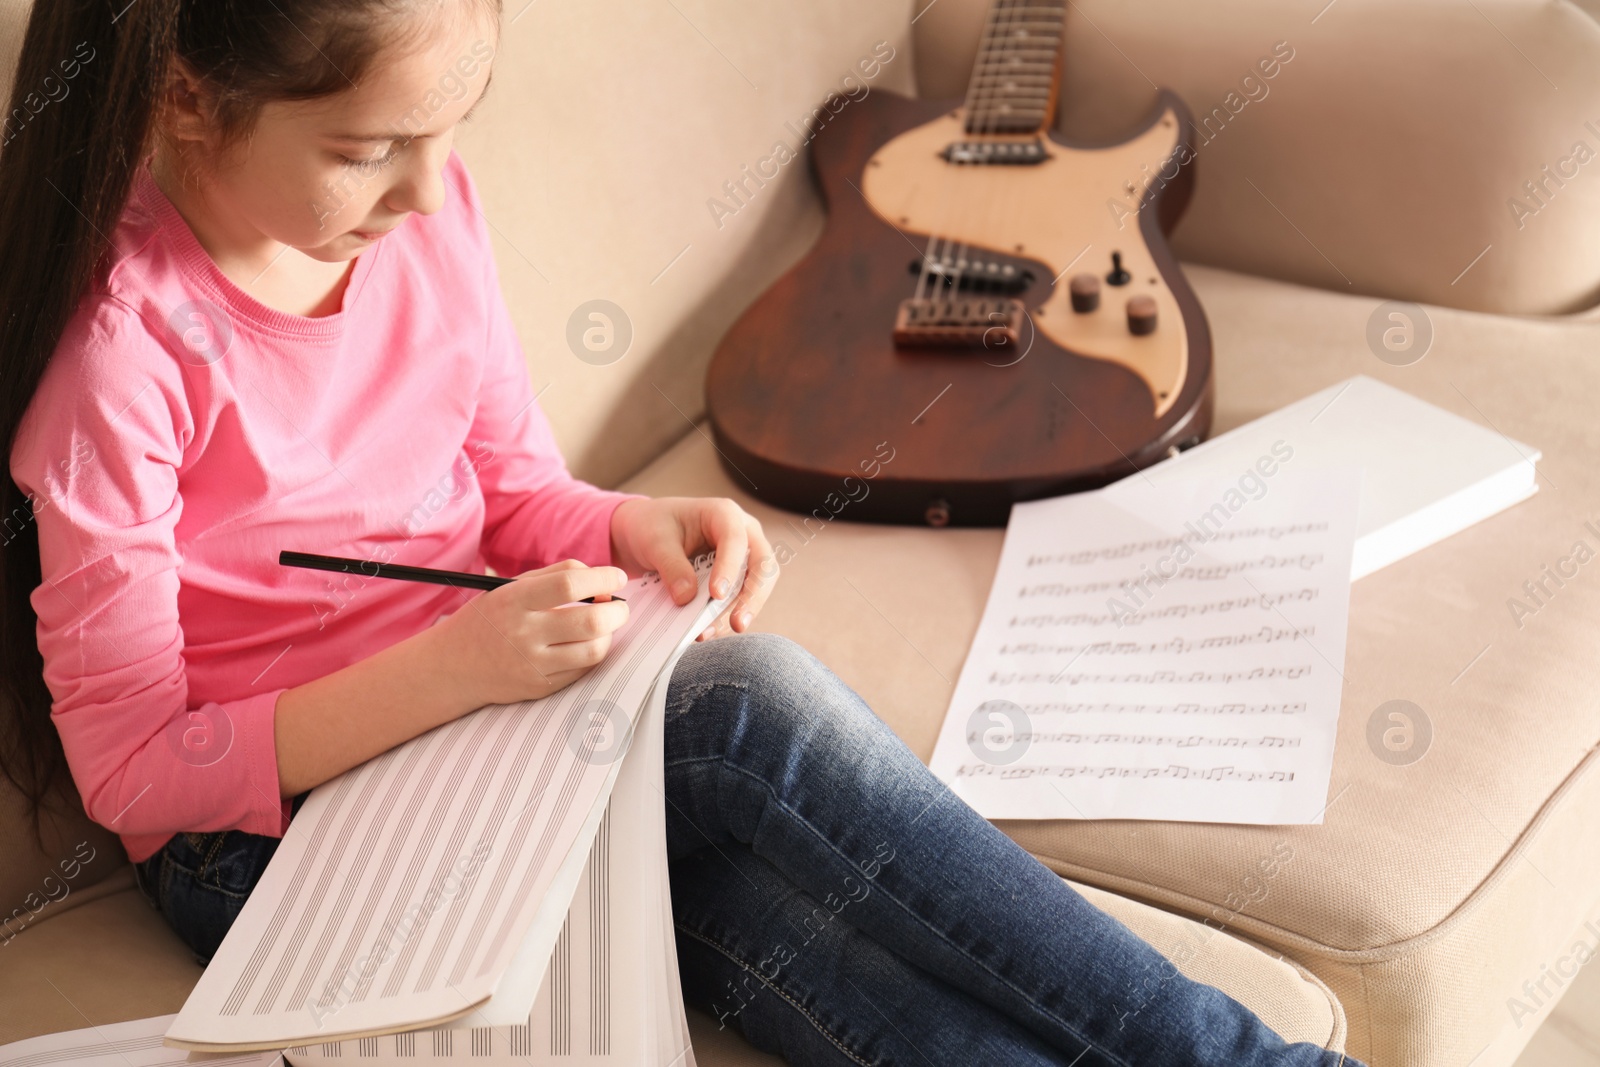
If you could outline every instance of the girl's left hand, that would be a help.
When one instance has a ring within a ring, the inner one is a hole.
[[[652,570],[658,573],[678,606],[688,603],[699,587],[690,557],[713,548],[717,553],[709,579],[713,597],[724,598],[743,565],[748,564],[742,588],[729,606],[696,640],[748,631],[767,598],[778,575],[779,565],[758,521],[729,498],[664,497],[626,500],[614,510],[611,522],[612,562],[633,578]]]

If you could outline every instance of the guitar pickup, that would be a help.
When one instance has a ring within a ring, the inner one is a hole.
[[[1010,299],[913,299],[903,300],[899,306],[893,331],[893,342],[900,347],[981,348],[992,350],[1019,343],[1026,311],[1021,301]]]
[[[1035,279],[1031,271],[1019,269],[1008,263],[1001,263],[991,260],[962,258],[953,261],[946,259],[916,259],[909,261],[909,273],[920,277],[925,274],[933,284],[948,290],[953,288],[963,291],[1012,295],[1022,293],[1030,287]]]
[[[949,144],[939,155],[948,162],[962,164],[1018,165],[1037,165],[1050,158],[1040,138],[1030,141],[959,141]]]

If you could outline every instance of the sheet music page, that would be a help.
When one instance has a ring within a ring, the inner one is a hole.
[[[691,603],[677,608],[654,574],[631,582],[622,591],[631,613],[602,664],[569,687],[543,700],[485,707],[430,731],[320,786],[307,799],[234,925],[166,1035],[170,1045],[223,1051],[286,1046],[418,1029],[457,1019],[489,999],[532,929],[548,930],[552,947],[571,903],[549,891],[576,848],[579,869],[592,843],[583,838],[618,771],[618,762],[597,758],[597,722],[627,737],[663,666],[720,610],[706,592],[711,556],[695,561],[702,588]]]
[[[985,817],[1000,819],[1139,819],[1267,824],[1320,823],[1327,799],[1344,666],[1352,551],[1360,485],[1358,468],[1294,471],[1275,462],[1269,453],[1235,477],[1155,481],[1134,475],[1102,490],[1014,505],[991,595],[955,690],[930,766]]]

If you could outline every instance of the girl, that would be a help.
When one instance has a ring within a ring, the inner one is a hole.
[[[717,593],[748,563],[748,580],[671,676],[665,732],[671,888],[687,1000],[793,1064],[1343,1064],[1343,1056],[1306,1044],[1288,1045],[1237,1001],[1185,977],[1123,925],[1101,912],[947,791],[844,684],[797,645],[750,631],[776,568],[759,524],[730,500],[643,497],[601,490],[569,476],[534,396],[500,290],[477,192],[451,141],[488,86],[501,5],[480,0],[37,0],[12,98],[45,88],[50,102],[10,128],[0,164],[0,416],[11,451],[2,619],[7,771],[39,809],[68,770],[90,817],[121,835],[143,891],[203,964],[216,949],[310,788],[479,705],[544,697],[600,661],[628,608],[606,598],[630,576],[657,569],[682,603],[693,594],[690,554],[714,548]],[[280,547],[519,575],[486,594],[357,578],[339,586],[275,563]]]

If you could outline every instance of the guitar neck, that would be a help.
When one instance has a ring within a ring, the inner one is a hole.
[[[1062,48],[1068,0],[994,0],[979,48],[966,99],[966,132],[971,135],[998,134],[1013,135],[1040,134],[1053,120],[1061,69]]]

